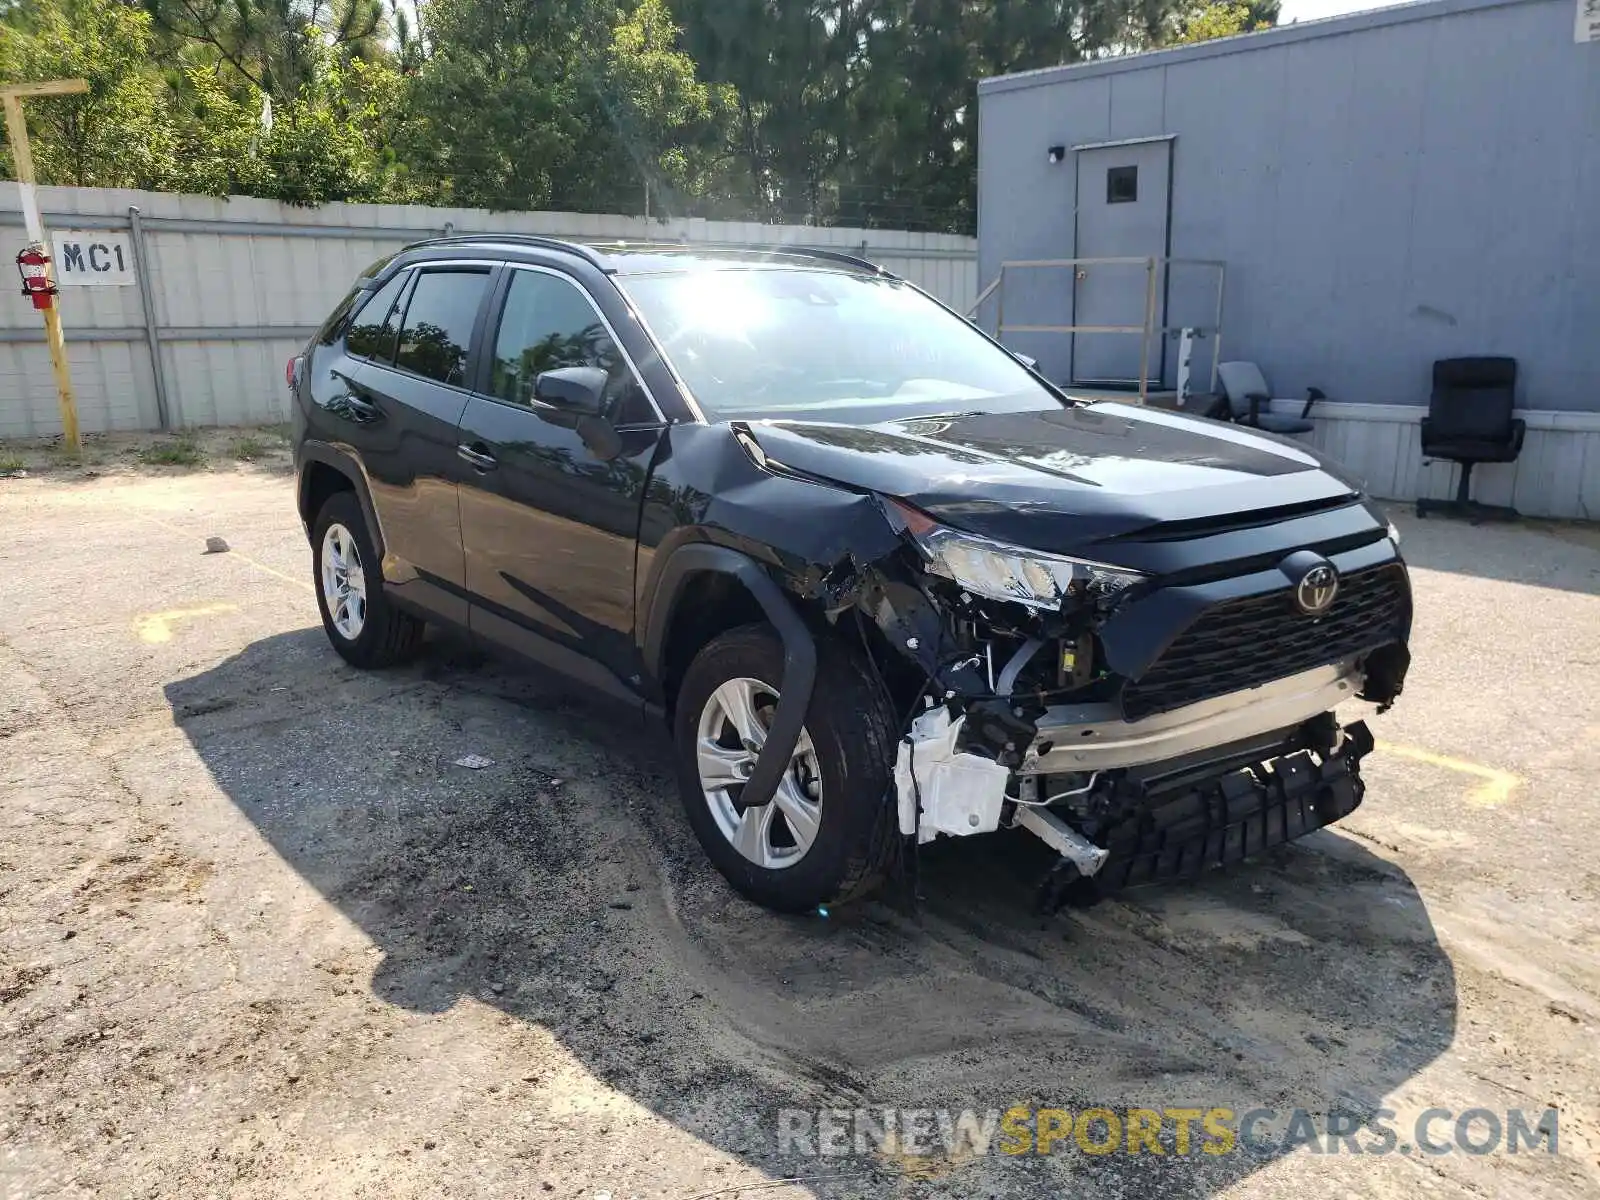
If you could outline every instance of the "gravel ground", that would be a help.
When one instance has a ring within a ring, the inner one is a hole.
[[[703,861],[676,803],[660,734],[572,697],[558,681],[495,666],[441,640],[413,668],[364,676],[326,647],[281,451],[269,446],[255,464],[162,470],[120,451],[100,474],[62,467],[0,482],[0,1196],[950,1196],[1573,1196],[1600,1193],[1600,869],[1594,853],[1600,767],[1600,548],[1584,534],[1400,519],[1417,586],[1416,664],[1404,699],[1379,720],[1366,804],[1341,826],[1230,872],[1043,920],[1028,911],[1041,852],[1020,836],[941,845],[925,861],[923,909],[881,902],[827,918],[780,919],[737,900]],[[1559,1153],[1342,1153],[906,1155],[883,1150],[818,1160],[777,1144],[777,1110],[826,1106],[1004,1109],[1012,1105],[1307,1109],[1394,1110],[1402,1143],[1424,1109],[1559,1110]],[[232,550],[202,554],[214,534]]]

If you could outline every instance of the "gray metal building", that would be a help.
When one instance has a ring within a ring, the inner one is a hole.
[[[1416,425],[1436,357],[1507,353],[1520,360],[1519,406],[1536,414],[1529,430],[1568,435],[1523,450],[1571,477],[1570,496],[1536,501],[1528,511],[1600,516],[1600,329],[1600,44],[1574,34],[1585,0],[1433,0],[1180,48],[988,79],[979,86],[979,276],[988,286],[1008,263],[1100,257],[1174,260],[1149,272],[1142,263],[1012,268],[978,315],[988,328],[1003,319],[1007,344],[1036,356],[1051,377],[1082,383],[1138,378],[1141,337],[1129,334],[1028,332],[1026,326],[1140,325],[1149,298],[1156,326],[1214,326],[1217,271],[1192,259],[1226,264],[1221,357],[1256,360],[1280,397],[1295,397],[1317,384],[1329,395],[1326,421]],[[1381,494],[1414,495],[1432,486],[1399,461],[1408,447],[1329,429],[1326,437],[1374,441]],[[1170,334],[1152,340],[1147,371],[1170,388],[1177,382],[1177,342]],[[1485,472],[1483,488],[1528,500],[1527,462]],[[1202,389],[1213,354],[1203,340],[1194,356]]]

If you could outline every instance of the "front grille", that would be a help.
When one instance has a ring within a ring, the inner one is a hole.
[[[1321,618],[1311,618],[1295,607],[1291,589],[1224,602],[1204,612],[1139,679],[1128,683],[1122,694],[1124,716],[1130,721],[1262,684],[1352,656],[1395,639],[1407,614],[1408,590],[1402,567],[1392,564],[1343,575],[1333,607]]]

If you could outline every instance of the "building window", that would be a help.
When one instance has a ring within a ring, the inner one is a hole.
[[[1136,202],[1138,197],[1138,166],[1121,166],[1107,169],[1107,203],[1111,204]]]

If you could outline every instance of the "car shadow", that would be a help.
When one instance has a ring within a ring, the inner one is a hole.
[[[1029,906],[1050,855],[1023,834],[937,843],[919,858],[922,903],[913,911],[901,893],[824,917],[780,918],[737,899],[705,861],[678,807],[665,739],[624,715],[570,700],[560,682],[481,662],[441,642],[404,671],[361,675],[337,663],[319,628],[274,635],[165,690],[176,720],[221,789],[273,849],[383,952],[369,985],[377,1000],[433,1014],[471,997],[552,1035],[598,1080],[774,1179],[805,1176],[817,1195],[910,1194],[1213,1194],[1285,1151],[1273,1138],[1296,1107],[1324,1132],[1330,1111],[1365,1118],[1451,1044],[1458,1012],[1454,974],[1410,878],[1348,837],[1326,831],[1233,870],[1042,919]],[[1142,1154],[1085,1155],[1068,1139],[1051,1154],[909,1157],[869,1144],[848,1161],[812,1158],[804,1137],[779,1145],[779,1109],[881,1107],[1004,1110],[1012,1106],[1273,1109],[1259,1148],[1216,1154]],[[468,752],[493,761],[474,771],[454,764]]]

